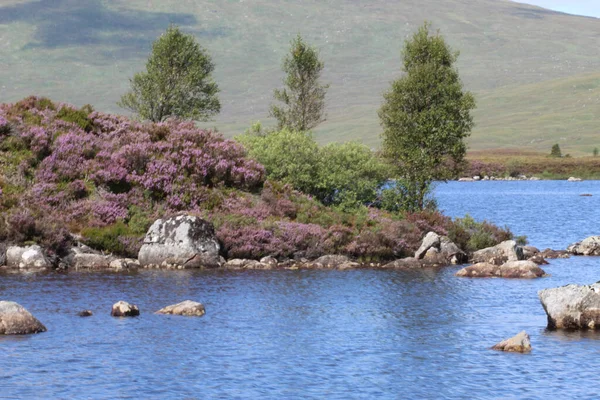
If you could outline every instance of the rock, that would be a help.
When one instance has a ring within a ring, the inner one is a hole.
[[[8,268],[31,269],[39,269],[51,267],[51,263],[45,256],[41,247],[37,245],[25,246],[27,247],[12,246],[8,247],[6,253],[6,264]]]
[[[97,270],[100,269],[108,269],[113,258],[111,256],[107,256],[99,254],[87,253],[81,253],[73,255],[71,267],[76,270],[85,269]]]
[[[500,277],[505,278],[509,278],[530,279],[543,277],[547,275],[544,270],[540,268],[537,264],[532,261],[526,260],[522,260],[520,261],[509,261],[504,264],[500,267]]]
[[[398,259],[394,261],[384,265],[380,268],[387,269],[419,269],[423,267],[423,263],[419,260],[415,258],[409,257],[408,258]]]
[[[481,179],[481,177],[479,176],[473,176],[473,181],[480,181]]]
[[[13,335],[30,334],[44,332],[47,330],[45,326],[23,307],[17,303],[10,301],[0,301],[0,335]]]
[[[460,264],[467,262],[468,258],[467,254],[464,252],[454,243],[446,236],[442,236],[440,244],[440,253],[450,260],[451,263],[455,265]]]
[[[542,277],[546,275],[545,271],[541,269],[538,265],[531,261],[510,261],[500,266],[485,262],[476,264],[462,269],[455,274],[457,277],[487,277],[510,278],[530,279]]]
[[[111,269],[116,270],[120,270],[138,268],[140,265],[138,260],[126,258],[122,258],[124,259],[114,259],[110,262],[109,267]]]
[[[569,177],[567,181],[570,182],[581,182],[582,180],[581,178],[571,177]]]
[[[128,317],[139,316],[140,314],[139,308],[135,305],[130,304],[124,301],[120,301],[112,305],[111,316],[116,317]]]
[[[464,178],[459,178],[458,181],[461,182],[472,182],[475,180],[472,178],[462,177]]]
[[[479,250],[473,253],[471,261],[475,263],[485,262],[494,263],[499,265],[507,261],[516,261],[524,259],[523,250],[514,240],[507,240],[495,246]]]
[[[187,316],[203,316],[205,313],[205,308],[203,304],[193,301],[187,300],[180,303],[173,305],[168,306],[156,312],[156,314],[165,314]]]
[[[467,255],[455,244],[446,236],[441,236],[434,232],[429,232],[425,236],[419,249],[415,253],[415,259],[424,259],[436,264],[461,264],[467,261]]]
[[[93,315],[92,311],[90,310],[82,310],[84,311],[80,311],[77,315],[80,317],[89,317]]]
[[[221,266],[221,259],[219,255],[220,246],[214,231],[213,225],[206,221],[194,216],[178,216],[167,219],[160,219],[154,222],[146,234],[143,245],[138,255],[138,259],[141,266],[157,265],[165,267],[198,268],[207,267],[212,268]]]
[[[6,265],[6,255],[7,247],[5,243],[0,243],[0,267]]]
[[[232,259],[223,264],[223,268],[235,270],[248,269],[270,269],[274,268],[272,263],[266,264],[268,263],[262,263],[258,261],[254,260],[246,259]]]
[[[260,259],[260,263],[263,264],[271,266],[273,268],[277,267],[278,265],[278,261],[275,257],[269,256],[267,256]]]
[[[539,253],[541,256],[548,259],[566,258],[570,258],[570,253],[564,250],[553,250],[548,248]]]
[[[524,259],[529,259],[534,256],[541,252],[540,251],[538,248],[537,248],[533,246],[522,246],[523,251],[523,255]]]
[[[321,268],[336,268],[343,264],[351,262],[350,258],[346,256],[342,255],[326,255],[321,257],[320,257],[313,261],[308,263],[309,264],[317,266]]]
[[[433,232],[428,232],[423,239],[420,247],[415,253],[414,258],[418,259],[422,259],[425,255],[429,249],[433,247],[439,249],[441,241],[440,237],[437,233]]]
[[[600,236],[592,236],[587,238],[580,242],[570,245],[567,249],[568,252],[575,255],[594,256],[600,255]]]
[[[547,265],[549,264],[540,253],[537,254],[527,259],[530,261],[535,263],[538,265]]]
[[[350,261],[338,265],[336,268],[336,269],[340,270],[344,270],[361,268],[363,266],[359,263]]]
[[[505,340],[493,346],[492,349],[501,351],[525,353],[530,352],[532,348],[529,335],[524,331],[523,331],[513,337]]]
[[[490,263],[482,262],[483,263],[478,263],[462,269],[455,273],[455,276],[462,277],[497,277],[500,275],[498,271],[500,267],[496,265]]]
[[[592,197],[593,195],[588,193],[584,193],[579,195],[582,197]]]
[[[548,318],[548,329],[596,329],[600,328],[600,282],[590,285],[583,286],[572,284],[556,288],[545,289],[538,292],[538,295]]]

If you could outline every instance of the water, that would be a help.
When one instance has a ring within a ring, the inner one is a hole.
[[[128,273],[0,274],[0,298],[14,300],[25,306],[48,327],[48,332],[29,337],[0,337],[0,398],[254,398],[267,399],[324,398],[332,399],[375,398],[547,398],[551,396],[597,398],[600,332],[546,332],[546,317],[535,292],[540,289],[571,283],[591,283],[600,279],[600,258],[575,258],[553,261],[545,269],[552,276],[536,280],[462,279],[453,276],[459,267],[409,272],[403,271],[143,271]],[[484,182],[441,185],[437,189],[440,206],[453,216],[466,213],[507,225],[517,234],[527,234],[534,245],[561,248],[594,232],[600,195],[600,182]],[[204,302],[208,313],[201,318],[154,315],[153,311],[188,298]],[[534,351],[528,355],[500,353],[488,349],[494,344],[525,329],[530,334]],[[121,298],[139,305],[142,315],[137,318],[110,318],[110,305]],[[82,319],[74,315],[82,309],[92,309],[94,316]],[[594,197],[580,198],[579,193],[593,193]]]

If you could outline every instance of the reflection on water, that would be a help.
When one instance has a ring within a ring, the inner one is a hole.
[[[48,332],[30,337],[0,337],[0,398],[335,398],[544,398],[560,394],[564,397],[594,397],[597,383],[596,355],[600,354],[600,333],[546,331],[546,317],[537,297],[537,290],[572,283],[593,283],[600,278],[600,258],[577,258],[552,261],[545,269],[552,276],[535,280],[460,279],[453,276],[458,267],[419,271],[143,271],[128,273],[72,273],[0,274],[0,298],[20,302],[48,327]],[[482,193],[469,193],[469,201],[460,202],[449,194],[461,187],[456,184],[438,187],[442,208],[454,207],[456,216],[471,204],[470,214],[488,213],[496,218],[509,215],[503,222],[519,233],[529,233],[522,214],[507,214],[502,208],[506,199],[498,194],[499,188],[492,184],[487,201]],[[492,345],[525,329],[531,336],[533,352],[526,356],[490,351]],[[555,229],[557,214],[536,213],[538,220],[532,227],[537,241],[558,244],[570,239]],[[155,310],[186,299],[202,301],[208,313],[201,318],[154,315]],[[140,306],[141,317],[125,319],[112,318],[109,314],[112,303],[124,299]],[[582,238],[591,227],[577,218],[572,223],[563,218],[564,230]],[[81,318],[75,314],[85,308],[95,312],[93,317]],[[521,186],[518,199],[536,197]],[[542,194],[531,204],[559,197]],[[597,194],[597,186],[590,185],[584,191]],[[544,187],[534,186],[536,194]]]

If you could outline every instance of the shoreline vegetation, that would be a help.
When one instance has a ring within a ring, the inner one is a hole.
[[[600,180],[600,157],[594,156],[571,157],[567,156],[554,157],[549,154],[537,152],[502,149],[469,151],[466,156],[467,165],[461,177],[495,177],[501,179],[520,179],[524,176],[530,178],[534,177],[544,180],[565,180],[573,177],[585,180]]]
[[[468,216],[454,220],[434,210],[415,212],[391,212],[363,205],[350,209],[334,205],[328,206],[284,183],[268,180],[263,166],[249,157],[241,144],[214,132],[196,128],[193,123],[173,119],[159,123],[141,123],[124,117],[95,112],[90,105],[79,108],[33,96],[16,103],[0,105],[0,241],[5,252],[7,245],[40,245],[55,268],[81,243],[99,252],[135,259],[148,229],[156,219],[182,214],[197,216],[213,224],[225,259],[260,259],[269,255],[281,261],[311,259],[330,254],[344,255],[360,263],[381,263],[413,255],[426,233],[432,231],[448,237],[462,250],[468,253],[514,238],[510,230],[485,222],[477,222]]]

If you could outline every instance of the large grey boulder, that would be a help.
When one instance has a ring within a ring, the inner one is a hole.
[[[51,267],[51,263],[46,256],[45,256],[41,247],[36,245],[22,247],[18,246],[11,246],[7,248],[6,255],[6,264],[8,268],[31,269],[42,269]]]
[[[495,246],[479,250],[473,253],[471,261],[475,263],[485,262],[493,264],[500,265],[508,261],[518,261],[524,259],[523,249],[513,240],[507,240]]]
[[[600,256],[600,236],[592,236],[587,238],[580,242],[570,245],[567,249],[568,252],[575,255],[594,256]]]
[[[572,284],[556,288],[545,289],[538,292],[538,295],[548,318],[548,328],[553,329],[596,329],[600,328],[600,282],[590,285],[583,286]]]
[[[434,232],[429,232],[423,239],[420,248],[415,252],[414,259],[427,259],[436,263],[461,264],[467,261],[467,255],[454,243],[447,236],[441,236]]]
[[[497,350],[501,351],[512,352],[526,353],[530,352],[532,348],[529,335],[524,331],[522,331],[514,337],[504,340],[497,344],[492,347],[493,350]]]
[[[219,267],[222,261],[219,255],[220,246],[211,223],[194,216],[178,216],[167,219],[160,219],[154,222],[148,231],[138,255],[138,260],[141,267],[152,266],[186,268]]]
[[[193,301],[187,300],[180,303],[173,305],[168,306],[156,312],[156,314],[165,314],[187,316],[203,316],[205,313],[205,308],[203,304]]]
[[[10,301],[0,301],[0,335],[13,335],[30,334],[44,332],[47,330],[45,326],[23,307],[17,303]]]

